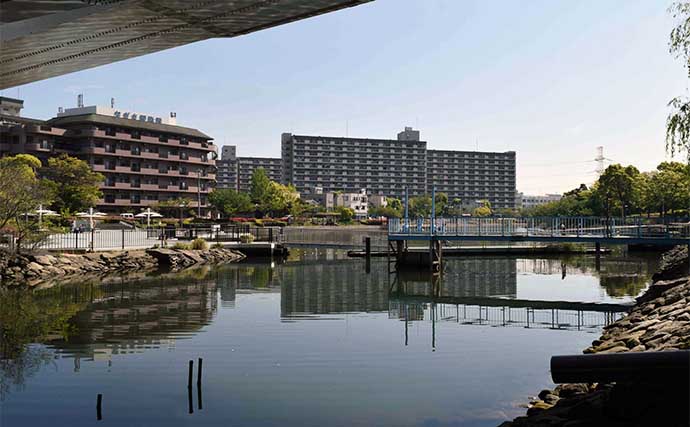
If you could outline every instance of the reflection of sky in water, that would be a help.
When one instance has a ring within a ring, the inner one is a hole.
[[[613,298],[608,296],[605,289],[599,285],[599,279],[595,277],[583,275],[567,275],[565,279],[562,279],[561,275],[537,275],[536,274],[521,274],[517,276],[517,299],[524,299],[562,301],[603,302],[620,302],[621,298]],[[624,298],[625,301],[630,300],[630,298]]]
[[[525,411],[514,406],[549,384],[548,360],[552,354],[578,353],[596,337],[597,331],[553,330],[547,328],[501,327],[466,325],[448,319],[432,325],[428,304],[419,321],[408,322],[408,346],[405,345],[405,322],[387,313],[387,265],[379,260],[374,263],[371,276],[363,274],[363,260],[337,261],[338,257],[330,253],[330,262],[277,266],[274,270],[261,265],[234,265],[209,278],[206,287],[195,287],[193,278],[183,284],[125,287],[125,299],[112,298],[79,314],[82,330],[73,341],[52,341],[58,357],[27,378],[22,388],[13,387],[0,407],[0,426],[95,425],[95,400],[98,393],[104,394],[104,420],[97,425],[194,426],[238,425],[245,426],[493,426]],[[517,287],[517,298],[564,299],[606,301],[597,278],[585,275],[543,275],[525,274],[510,263],[498,262],[508,270],[491,278],[516,277],[516,284],[494,284],[499,288]],[[186,381],[187,360],[204,357],[203,409],[198,411],[194,388],[194,414],[188,414]],[[296,310],[320,315],[280,317],[282,312]],[[452,291],[462,293],[474,288],[455,284]],[[431,347],[432,327],[436,337],[435,352]],[[475,276],[477,287],[484,282]]]

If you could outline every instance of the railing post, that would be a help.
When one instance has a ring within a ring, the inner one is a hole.
[[[91,232],[91,239],[90,246],[91,252],[94,252],[94,237],[95,231],[92,227]]]
[[[75,231],[74,233],[75,237],[75,250],[78,250],[78,239],[79,233]]]
[[[121,247],[123,251],[125,247],[125,231],[123,227],[121,230]]]

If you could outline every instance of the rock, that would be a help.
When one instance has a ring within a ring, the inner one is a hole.
[[[552,394],[552,390],[548,389],[543,389],[542,392],[541,390],[537,396],[539,399],[544,400],[544,397],[548,395]]]
[[[625,345],[617,345],[617,346],[601,351],[597,352],[600,353],[614,353],[627,352],[629,348]]]
[[[555,405],[559,400],[559,396],[550,393],[541,398],[544,402],[551,405]]]
[[[554,405],[550,405],[544,402],[538,402],[532,406],[527,410],[527,414],[528,416],[532,416],[552,407]]]
[[[627,348],[631,349],[640,345],[641,345],[639,338],[635,337],[630,337],[625,340],[625,344],[627,347]]]
[[[570,384],[561,384],[556,387],[553,393],[562,398],[567,398],[579,394],[587,393],[589,390],[589,385],[582,383],[574,383]]]
[[[26,269],[32,272],[40,272],[43,270],[43,266],[35,262],[30,262],[26,265]]]

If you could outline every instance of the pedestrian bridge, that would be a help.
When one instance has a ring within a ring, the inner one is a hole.
[[[690,244],[690,222],[677,222],[661,219],[632,218],[562,217],[436,217],[437,218],[390,219],[388,225],[388,241],[485,241],[585,243],[661,245],[665,246]]]

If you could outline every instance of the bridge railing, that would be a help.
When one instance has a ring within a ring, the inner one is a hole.
[[[614,238],[618,237],[637,238],[661,238],[690,239],[690,222],[678,222],[666,219],[633,217],[629,218],[570,217],[464,217],[438,217],[432,222],[432,218],[390,219],[388,225],[388,233],[395,235],[417,235],[489,237],[584,237]]]

